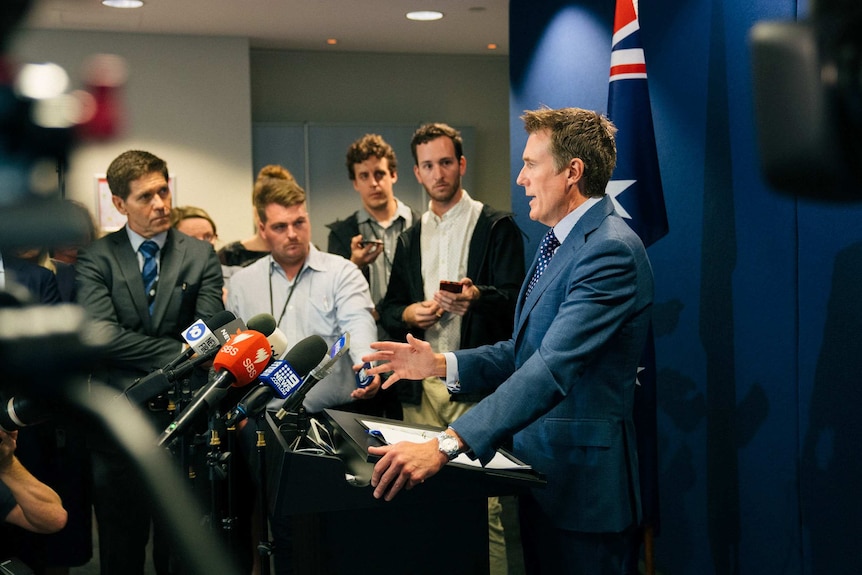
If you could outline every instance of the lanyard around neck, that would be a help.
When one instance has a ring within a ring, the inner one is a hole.
[[[363,223],[365,223],[370,230],[375,239],[383,241],[383,254],[385,271],[388,271],[392,266],[392,262],[386,252],[385,238],[380,236],[377,231],[376,227],[370,219]],[[404,231],[405,220],[404,219],[396,215],[396,220],[399,228],[397,236]],[[383,228],[384,235],[388,228]],[[393,222],[390,227],[396,225],[396,222]]]
[[[280,315],[277,320],[276,327],[280,326],[282,320],[286,312],[287,307],[295,289],[305,268],[304,264],[300,269],[291,285],[284,305]],[[269,268],[269,294],[271,315],[274,317],[273,289],[272,280],[272,267]]]

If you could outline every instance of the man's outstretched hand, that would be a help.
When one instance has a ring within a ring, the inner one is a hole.
[[[407,343],[387,342],[375,342],[371,344],[372,349],[377,351],[362,357],[362,361],[375,362],[375,367],[366,371],[370,374],[392,373],[383,385],[384,390],[401,379],[418,380],[433,376],[446,377],[446,364],[444,354],[435,354],[429,343],[407,334]]]

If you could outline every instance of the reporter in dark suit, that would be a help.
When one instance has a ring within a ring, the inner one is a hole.
[[[170,228],[171,199],[166,162],[147,152],[129,150],[116,158],[108,168],[107,177],[114,206],[129,219],[125,227],[96,241],[80,252],[77,265],[77,299],[111,342],[95,378],[122,391],[136,379],[170,362],[182,349],[181,332],[198,318],[207,319],[222,309],[222,273],[217,257],[210,244],[187,236]],[[152,506],[137,474],[121,452],[109,444],[95,444],[93,450],[94,504],[99,530],[100,563],[103,574],[143,574],[145,546],[148,540]],[[158,574],[170,573],[161,527],[156,522],[154,530],[154,560]],[[156,243],[155,268],[139,248],[148,241]],[[166,412],[152,412],[151,419],[159,431],[171,420]],[[142,272],[153,285],[146,290]]]
[[[623,574],[625,551],[641,513],[632,409],[637,370],[650,319],[653,294],[652,271],[641,241],[617,213],[604,191],[616,162],[615,126],[595,112],[573,109],[527,111],[523,117],[529,137],[523,154],[524,165],[517,180],[530,198],[530,217],[551,227],[560,245],[538,253],[519,295],[512,339],[494,345],[436,355],[427,343],[410,337],[407,344],[375,343],[380,351],[362,359],[391,361],[371,372],[394,371],[388,382],[433,375],[445,378],[452,391],[470,392],[482,387],[495,390],[436,439],[423,444],[401,443],[368,451],[382,456],[373,473],[374,496],[391,499],[403,488],[412,488],[438,472],[452,456],[464,451],[486,463],[505,439],[513,436],[514,452],[547,475],[547,487],[520,497],[520,516],[526,568],[529,574]]]
[[[0,269],[4,270],[6,277],[0,286],[0,290],[6,289],[6,283],[18,285],[25,288],[30,295],[33,301],[42,304],[54,304],[62,301],[56,277],[51,271],[38,265],[7,254],[0,254]]]

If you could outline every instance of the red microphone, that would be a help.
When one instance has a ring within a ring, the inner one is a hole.
[[[213,367],[218,374],[214,383],[218,383],[218,387],[225,388],[231,385],[235,387],[242,387],[255,380],[268,364],[272,354],[272,348],[267,338],[262,333],[251,330],[247,330],[232,336],[218,351],[213,361]],[[220,384],[220,379],[226,380]]]
[[[254,381],[267,366],[271,358],[272,352],[270,343],[262,333],[248,329],[230,337],[217,353],[213,361],[213,367],[217,374],[213,382],[204,387],[197,393],[195,401],[181,412],[175,420],[167,427],[158,440],[158,446],[162,445],[184,430],[198,413],[209,408],[213,404],[224,396],[228,387],[242,387]]]

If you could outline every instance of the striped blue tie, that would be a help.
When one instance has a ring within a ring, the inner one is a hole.
[[[152,314],[155,297],[156,281],[158,274],[156,256],[159,250],[158,244],[150,239],[142,243],[139,249],[144,258],[144,262],[142,272],[143,283],[147,297],[149,313]]]
[[[556,249],[561,244],[551,228],[541,242],[539,250],[540,252],[536,267],[525,294],[526,298],[530,293],[547,267]]]

